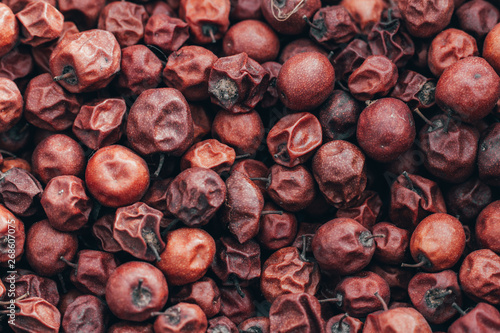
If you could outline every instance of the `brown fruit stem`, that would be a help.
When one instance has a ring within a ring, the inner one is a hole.
[[[14,302],[14,303],[20,300],[22,300],[28,297],[29,297],[29,292],[26,292],[26,293],[13,300]],[[0,305],[4,306],[8,306],[7,305],[11,304],[11,300],[7,301],[0,301]]]
[[[428,118],[424,116],[422,112],[417,108],[416,108],[412,111],[414,112],[423,120],[424,120],[425,123],[432,127],[435,125],[428,119]]]
[[[238,277],[233,274],[231,274],[228,279],[228,281],[231,281],[235,287],[237,292],[241,298],[245,298],[245,295],[242,290],[240,285]]]
[[[261,215],[269,215],[274,214],[283,215],[283,211],[263,211],[262,210]]]
[[[306,0],[302,0],[295,6],[293,10],[288,13],[284,14],[281,10],[276,3],[279,1],[273,0],[271,2],[271,9],[273,17],[278,21],[281,22],[285,21],[298,11],[302,5],[306,2]]]
[[[216,40],[214,34],[214,27],[211,25],[207,24],[202,26],[202,33],[206,36],[210,36],[212,43],[216,43]]]
[[[75,75],[75,73],[71,71],[72,72],[68,72],[64,74],[57,76],[53,78],[54,81],[58,81],[74,77]]]
[[[348,313],[346,313],[339,319],[338,324],[337,331],[341,332],[343,324],[343,321],[348,317]]]
[[[59,259],[65,263],[67,265],[75,269],[76,270],[78,266],[76,263],[71,262],[62,256],[61,255]]]
[[[304,16],[302,17],[307,24],[313,28],[317,30],[321,30],[321,27],[320,27],[316,25],[312,22],[311,21],[306,15],[302,15]]]
[[[278,147],[278,151],[275,155],[274,153],[274,158],[277,159],[283,157],[284,162],[285,161],[288,161],[289,159],[288,153],[286,148],[285,145],[281,145]]]
[[[331,60],[335,54],[333,51],[330,51],[327,57],[329,61],[330,60]]]
[[[465,316],[466,314],[466,313],[462,308],[461,309],[459,305],[454,302],[453,304],[452,302],[452,307],[456,309],[458,313],[462,316]]]
[[[146,243],[148,247],[153,253],[157,261],[161,261],[161,258],[159,254],[157,246],[158,246],[158,240],[154,232],[148,229],[143,229],[142,232],[142,236]]]
[[[271,173],[267,178],[263,177],[253,177],[249,178],[250,180],[255,181],[264,181],[266,184],[266,189],[268,188],[271,182]]]
[[[379,235],[373,235],[365,238],[365,240],[367,240],[375,238],[385,238],[386,236],[381,234]]]
[[[384,311],[388,311],[388,307],[386,302],[384,300],[379,294],[380,293],[376,292],[374,294],[377,299],[382,303],[383,309]]]
[[[2,155],[6,155],[16,158],[18,157],[14,154],[8,151],[1,149],[0,148],[0,152]]]
[[[447,118],[443,128],[443,132],[445,133],[449,133],[448,132],[449,125],[451,120],[452,112],[450,109],[447,113]]]
[[[414,264],[409,264],[403,263],[402,262],[401,267],[418,268],[425,266],[428,263],[424,260],[422,260],[418,263]]]
[[[251,154],[247,153],[248,154],[243,154],[235,156],[235,160],[242,159],[246,158],[251,157]]]
[[[311,261],[306,258],[307,240],[305,240],[309,237],[306,235],[302,235],[302,250],[299,256],[302,261],[306,262],[310,262]]]
[[[165,158],[165,154],[162,153],[161,155],[160,153],[158,166],[157,168],[153,174],[153,178],[154,176],[155,178],[159,177],[159,175],[164,165]]]
[[[319,303],[324,303],[335,302],[339,303],[337,302],[341,302],[344,300],[341,298],[328,298],[326,299],[318,300]]]
[[[181,222],[181,219],[177,218],[175,218],[166,228],[162,230],[161,235],[163,237],[165,237],[168,232],[180,222]]]

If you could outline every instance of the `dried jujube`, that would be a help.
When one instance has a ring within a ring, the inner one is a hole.
[[[411,38],[401,26],[402,24],[400,19],[396,17],[392,17],[392,8],[387,13],[387,20],[382,19],[375,24],[368,35],[368,41],[370,49],[373,55],[383,55],[389,58],[396,66],[400,68],[406,65],[409,60],[413,57],[415,50],[414,42]]]
[[[121,321],[112,325],[108,328],[107,333],[154,333],[153,324],[148,322],[135,322],[125,321]]]
[[[319,119],[322,129],[323,137],[323,141],[326,142],[334,140],[343,140],[348,139],[355,134],[357,122],[362,109],[361,103],[354,98],[350,93],[342,90],[334,90],[330,96],[319,108],[318,121]]]
[[[343,207],[338,209],[334,217],[344,217],[351,218],[357,221],[365,227],[371,229],[378,219],[381,213],[381,209],[383,204],[381,199],[378,193],[374,191],[369,190],[365,190],[360,196],[357,200],[353,201],[348,207]]]
[[[367,180],[365,162],[365,156],[358,147],[349,142],[341,140],[334,140],[323,145],[316,153],[312,161],[312,171],[320,190],[330,204],[340,207],[348,205],[353,200],[357,198],[365,190]]]
[[[242,173],[235,171],[231,175],[226,181],[227,192],[227,197],[222,210],[222,216],[223,222],[227,225],[230,232],[235,235],[239,242],[243,243],[256,236],[259,231],[259,221],[264,206],[264,202],[262,194],[259,188],[246,176]]]
[[[242,244],[232,237],[221,237],[216,243],[217,248],[215,256],[211,266],[212,270],[224,285],[241,285],[246,286],[261,276],[261,264],[260,257],[261,253],[259,244],[253,240],[249,240]]]
[[[399,308],[387,309],[383,311],[379,311],[372,313],[367,316],[363,330],[363,333],[394,332],[417,333],[430,333],[432,332],[431,328],[423,316],[416,309],[409,307],[401,307]]]
[[[83,180],[74,176],[68,175],[66,176],[60,176],[52,178],[46,186],[41,198],[40,202],[52,227],[58,230],[69,232],[78,230],[84,226],[88,221],[92,206],[92,200],[87,196],[85,186]]]
[[[446,69],[440,77],[436,86],[435,97],[437,105],[446,112],[454,112],[463,120],[467,122],[473,122],[481,119],[490,113],[495,106],[500,96],[500,78],[490,64],[484,59],[480,57],[471,56],[457,61]],[[467,95],[462,92],[467,90]]]
[[[97,150],[105,146],[111,145],[115,143],[121,138],[123,130],[122,125],[127,108],[124,98],[107,98],[105,99],[99,99],[82,105],[73,123],[72,128],[73,134],[86,146],[93,150]]]
[[[184,285],[177,293],[170,295],[170,301],[175,304],[180,302],[196,304],[202,309],[207,318],[211,318],[215,316],[219,313],[221,307],[220,292],[218,287],[214,280],[208,277],[204,277],[199,280],[190,284]]]
[[[100,29],[112,32],[116,38],[121,47],[131,46],[136,44],[144,37],[144,27],[148,18],[148,15],[144,7],[127,1],[121,1],[117,2],[112,2],[108,4],[100,11],[97,28]]]
[[[146,155],[156,153],[167,153],[176,156],[182,155],[192,144],[193,127],[193,123],[189,106],[186,100],[178,90],[173,88],[159,88],[146,90],[138,97],[130,109],[127,120],[126,133],[132,148],[141,154]]]
[[[216,248],[215,241],[209,233],[199,228],[181,228],[170,232],[166,235],[165,240],[166,246],[164,251],[160,254],[161,260],[156,263],[156,265],[166,277],[169,285],[184,285],[198,280],[205,275],[214,259]]]
[[[431,79],[411,70],[405,70],[399,75],[398,80],[394,88],[390,94],[391,97],[397,98],[408,104],[408,105],[412,110],[416,108],[428,108],[434,105],[435,103],[434,95],[436,83]]]
[[[234,113],[241,113],[248,112],[254,108],[262,100],[263,96],[267,89],[269,82],[269,74],[259,63],[252,59],[245,53],[240,53],[235,55],[219,58],[213,65],[210,74],[208,84],[208,90],[212,103]]]
[[[343,6],[348,10],[355,21],[360,27],[363,32],[368,30],[377,22],[379,22],[382,16],[382,13],[387,6],[387,4],[382,0],[343,0],[339,3]]]
[[[146,90],[155,88],[162,82],[162,71],[164,66],[158,57],[147,47],[143,45],[137,44],[122,49],[121,66],[120,64],[121,69],[116,82],[118,89],[126,95],[139,95]]]
[[[412,257],[419,264],[415,264],[430,272],[436,272],[451,268],[459,261],[465,248],[465,234],[464,229],[459,220],[450,215],[442,213],[435,213],[427,217],[420,222],[414,230],[410,240],[410,249]],[[415,265],[409,265],[410,268]]]
[[[286,211],[295,212],[302,210],[312,203],[316,194],[316,188],[314,178],[308,169],[301,165],[297,165],[291,168],[288,168],[278,164],[274,164],[269,170],[269,176],[270,181],[266,192],[275,203]]]
[[[260,220],[259,231],[257,238],[260,244],[264,247],[271,250],[276,250],[291,245],[294,240],[297,233],[297,219],[293,213],[283,212],[283,214],[270,214],[262,215]],[[267,201],[264,206],[263,211],[276,211],[280,209],[277,206]]]
[[[23,108],[24,102],[18,87],[12,80],[6,78],[0,77],[0,107],[1,111],[0,116],[0,132],[4,132],[14,127],[14,125],[22,118]]]
[[[456,9],[455,14],[457,18],[460,29],[479,39],[483,39],[493,28],[500,20],[500,10],[491,3],[484,0],[473,0],[465,3]]]
[[[73,93],[93,91],[106,87],[120,70],[121,52],[120,46],[112,33],[104,30],[97,29],[93,29],[74,34],[68,39],[60,41],[52,53],[50,59],[50,69],[55,78],[64,88]]]
[[[229,14],[231,5],[229,0],[207,0],[203,1],[195,0],[181,0],[179,8],[179,17],[187,23],[191,32],[191,38],[194,43],[199,44],[204,44],[213,43],[222,38],[228,29],[229,25]]]
[[[446,191],[445,200],[450,215],[459,216],[460,221],[465,224],[469,224],[476,220],[481,211],[489,204],[493,201],[493,194],[491,188],[476,177],[473,177],[463,183],[452,186]]]
[[[156,313],[158,315],[154,323],[154,332],[157,333],[185,332],[198,333],[205,333],[208,325],[206,316],[199,306],[195,304],[181,302],[166,309],[164,312]]]
[[[370,57],[371,53],[368,43],[361,39],[353,39],[348,45],[332,58],[332,63],[334,67],[337,80],[347,80],[350,74],[362,64],[369,55]]]
[[[150,17],[145,27],[144,38],[144,42],[148,45],[152,45],[157,47],[167,54],[177,50],[189,39],[189,28],[187,23],[180,19],[172,17],[166,14],[155,14]]]
[[[232,147],[239,153],[244,154],[255,154],[263,141],[265,134],[265,130],[260,115],[254,110],[244,113],[232,113],[222,109],[217,112],[212,124],[212,136],[219,141]]]
[[[113,237],[123,250],[129,253],[138,259],[148,261],[160,260],[159,254],[165,249],[165,245],[160,234],[160,221],[164,215],[161,212],[148,206],[141,202],[137,202],[129,206],[121,207],[116,210],[113,228]]]
[[[227,287],[220,287],[221,297],[221,310],[220,314],[229,318],[233,323],[237,325],[250,317],[255,316],[255,312],[256,308],[253,293],[249,289],[245,288],[237,289],[233,286]]]
[[[105,206],[118,207],[132,204],[141,198],[148,188],[150,179],[147,165],[145,161],[131,150],[121,145],[112,145],[100,149],[92,156],[88,162],[85,172],[85,179],[88,190],[97,201]]]
[[[441,31],[450,23],[454,8],[454,0],[433,0],[429,1],[413,0],[402,0],[398,2],[398,7],[405,25],[412,36],[422,38],[430,37]]]
[[[294,293],[278,296],[272,303],[269,315],[271,332],[283,333],[293,331],[307,333],[325,333],[325,323],[321,316],[321,309],[320,304],[316,298],[306,293]]]
[[[435,36],[430,45],[428,52],[428,62],[429,68],[434,75],[438,77],[442,74],[444,70],[457,61],[469,56],[478,56],[479,54],[476,41],[472,36],[459,29],[451,28],[441,32],[436,36]]]
[[[15,16],[13,12],[9,6],[3,3],[0,6],[0,21],[2,28],[2,37],[0,40],[0,57],[5,55],[13,48],[18,40],[19,26]]]
[[[209,76],[212,67],[218,58],[214,53],[207,49],[196,45],[187,45],[170,54],[170,55],[163,71],[163,80],[168,87],[172,87],[178,89],[185,97],[189,101],[199,101],[209,98],[208,87]]]
[[[76,234],[71,233],[61,232],[51,227],[48,220],[43,220],[33,224],[27,232],[25,247],[27,261],[35,272],[43,276],[53,276],[61,272],[66,268],[66,264],[60,259],[62,255],[66,260],[71,261],[76,254],[78,246],[78,240]]]
[[[267,61],[272,61],[276,59],[279,53],[280,45],[278,37],[272,28],[264,22],[256,20],[245,20],[232,25],[224,36],[223,43],[223,50],[225,55],[229,56],[244,52],[248,54],[248,56],[259,63],[263,63]]]
[[[306,111],[311,110],[321,105],[328,97],[332,93],[336,76],[334,68],[327,57],[320,53],[316,52],[304,52],[295,55],[285,62],[279,72],[277,82],[277,87],[281,102],[288,108],[295,111]]]
[[[455,303],[462,306],[462,293],[458,282],[457,273],[450,270],[446,270],[438,273],[425,273],[421,272],[416,274],[409,283],[408,292],[412,303],[421,314],[425,317],[427,321],[433,324],[441,324],[456,316],[457,310],[451,305]]]
[[[76,263],[63,260],[67,264],[73,268],[70,274],[70,279],[74,286],[85,294],[92,294],[98,296],[105,296],[106,285],[111,274],[118,267],[118,262],[114,255],[108,252],[85,249],[79,251],[76,256]]]
[[[18,298],[25,297],[22,295],[27,295],[30,297],[38,297],[42,298],[47,301],[52,305],[57,306],[60,300],[60,296],[58,291],[56,282],[52,279],[36,275],[37,274],[26,274],[22,275],[18,274],[13,274],[15,277],[15,290],[13,298]],[[6,285],[10,285],[11,280],[8,276],[4,277],[4,281]]]
[[[107,321],[107,311],[106,306],[102,300],[95,296],[91,295],[83,295],[76,298],[68,307],[62,319],[61,325],[65,332],[104,332]]]
[[[248,0],[237,0],[231,2],[230,19],[237,21],[251,19],[261,19],[262,17],[261,9],[261,5],[260,1]]]
[[[262,273],[260,280],[260,289],[266,299],[271,302],[281,295],[292,293],[306,293],[310,295],[315,295],[319,288],[320,276],[320,272],[317,264],[306,260],[296,247],[283,247],[272,254],[263,264]]]
[[[385,303],[388,303],[390,299],[390,289],[388,283],[381,277],[375,273],[369,271],[365,271],[345,278],[338,284],[335,290],[336,299],[336,303],[342,310],[350,315],[358,318],[367,316],[370,313],[374,312],[383,308],[383,304],[375,294],[378,293]]]
[[[29,52],[28,48],[22,46],[18,46],[7,53],[7,54],[0,58],[0,77],[7,78],[11,80],[15,80],[23,78],[30,74],[34,68],[34,63],[33,58]]]
[[[9,322],[11,328],[15,333],[28,332],[58,333],[61,325],[61,315],[58,309],[47,301],[39,297],[29,297],[24,299],[15,301],[15,305],[20,311],[15,313],[15,319]]]
[[[356,135],[359,145],[368,156],[377,161],[382,162],[389,162],[395,160],[403,153],[411,148],[414,142],[416,135],[415,123],[412,113],[406,104],[400,100],[388,97],[377,100],[365,108],[361,113],[358,120]]]
[[[269,170],[267,166],[261,161],[253,159],[243,159],[233,164],[231,168],[231,173],[235,171],[241,172],[251,179],[261,190],[264,197],[266,197],[266,191],[268,183],[267,179]]]
[[[144,262],[134,261],[130,261],[117,267],[109,278],[106,287],[105,295],[107,304],[112,313],[120,319],[140,322],[151,318],[152,313],[159,311],[165,306],[169,293],[167,282],[162,272],[150,264]]]
[[[477,155],[477,162],[479,174],[479,178],[488,185],[495,186],[500,186],[500,173],[498,168],[500,155],[499,156],[500,144],[499,138],[500,136],[500,125],[493,122],[483,134],[481,139],[479,142],[479,147]]]
[[[332,49],[338,48],[339,44],[350,42],[359,32],[359,30],[350,13],[344,6],[337,5],[335,6],[329,6],[321,8],[314,14],[310,27],[310,35],[318,42],[327,48]]]
[[[30,173],[23,169],[15,167],[0,175],[0,196],[4,205],[16,215],[24,217],[35,215],[39,210],[39,201],[43,192],[43,188],[37,179]]]
[[[20,260],[24,252],[25,236],[26,238],[24,223],[7,209],[2,205],[0,205],[0,266],[4,266],[8,264],[9,260]],[[13,243],[15,239],[15,246],[12,252]],[[9,232],[13,227],[13,232]]]
[[[235,160],[236,154],[234,149],[226,145],[215,139],[207,139],[191,146],[182,157],[180,164],[182,171],[188,168],[199,167],[208,168],[213,170],[219,174],[226,171],[229,171]]]
[[[500,236],[498,232],[500,228],[500,199],[491,203],[483,209],[477,218],[475,227],[475,231],[476,238],[479,243],[481,247],[489,249],[499,254],[500,252]]]
[[[410,234],[408,230],[399,228],[392,224],[387,222],[382,222],[374,225],[371,230],[372,234],[376,236],[374,239],[376,244],[376,250],[375,248],[374,258],[383,263],[396,265],[400,264],[404,261],[409,244]]]
[[[460,285],[465,294],[475,300],[480,301],[484,301],[494,305],[500,304],[500,256],[488,249],[481,249],[472,252],[465,257],[460,267],[459,276]]]
[[[21,43],[28,44],[35,47],[55,39],[61,35],[63,28],[64,16],[55,7],[48,3],[43,1],[33,1],[15,15],[20,24]]]
[[[166,200],[167,210],[178,218],[188,226],[193,227],[198,227],[207,224],[224,202],[226,195],[226,187],[224,182],[216,172],[210,169],[195,167],[184,170],[173,179],[166,192]]]
[[[487,303],[479,302],[473,309],[466,313],[462,309],[461,317],[451,324],[448,329],[448,333],[477,332],[492,332],[500,330],[500,313],[497,308]]]
[[[272,127],[267,136],[267,147],[275,162],[286,167],[293,167],[304,162],[310,158],[317,148],[321,146],[322,140],[322,134],[321,125],[317,118],[312,114],[307,112],[300,112],[284,116]]]
[[[391,198],[389,210],[390,221],[397,226],[409,230],[413,230],[423,218],[434,213],[447,213],[446,205],[441,191],[437,183],[424,177],[403,172],[403,174],[399,175],[391,186]]]
[[[441,114],[431,118],[431,123],[424,126],[420,131],[419,135],[420,149],[423,153],[425,158],[424,163],[425,168],[433,175],[448,182],[457,183],[465,181],[473,172],[475,168],[478,151],[479,132],[476,128],[468,124],[457,121],[453,119],[448,119],[446,115]]]
[[[262,63],[262,67],[268,71],[270,75],[269,84],[267,90],[264,94],[262,101],[260,103],[260,107],[266,108],[274,106],[278,101],[278,93],[276,85],[277,85],[277,79],[280,70],[282,66],[280,63],[273,61]]]
[[[25,117],[28,122],[37,127],[51,131],[61,131],[71,127],[80,109],[80,103],[76,96],[65,91],[60,85],[53,81],[52,77],[49,73],[44,73],[30,80],[25,92]]]
[[[371,271],[382,277],[389,285],[391,293],[391,300],[396,301],[402,301],[408,299],[408,285],[411,279],[414,275],[413,271],[402,268],[398,266],[382,264],[379,264],[374,261],[367,267],[367,270]]]
[[[370,100],[376,97],[386,96],[395,85],[398,79],[398,71],[396,66],[389,58],[384,55],[371,55],[366,58],[360,66],[353,71],[348,80],[348,87],[351,94],[359,100],[364,101]]]
[[[334,272],[341,275],[349,275],[357,272],[361,270],[369,264],[374,254],[376,246],[371,232],[356,221],[349,218],[336,218],[322,225],[317,231],[312,240],[312,246],[314,257],[317,261],[321,269],[330,272]]]
[[[113,234],[114,214],[106,214],[96,220],[92,226],[92,233],[94,237],[98,240],[100,248],[109,253],[113,253],[121,251],[121,247],[119,243],[113,238]]]
[[[193,143],[199,142],[210,133],[212,125],[212,121],[207,112],[206,106],[201,104],[188,103],[190,108],[193,121],[194,134],[193,135]]]

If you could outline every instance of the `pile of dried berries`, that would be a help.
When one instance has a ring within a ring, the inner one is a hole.
[[[0,324],[0,332],[133,333],[361,333],[500,332],[500,9],[498,0],[82,0],[3,0],[0,4]]]

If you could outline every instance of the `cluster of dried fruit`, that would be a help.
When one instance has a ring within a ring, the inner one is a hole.
[[[0,5],[0,253],[0,332],[103,332],[276,333],[469,332],[500,333],[500,10],[495,0],[157,0],[117,1],[95,0],[4,0]]]

